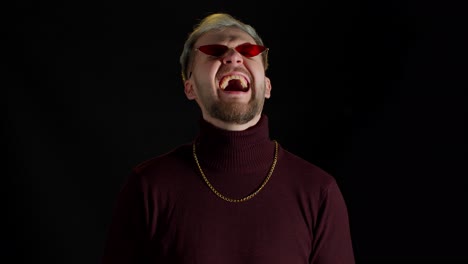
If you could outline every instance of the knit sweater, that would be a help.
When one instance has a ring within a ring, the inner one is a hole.
[[[204,181],[193,155],[192,142],[196,144],[196,153],[202,170],[207,179],[220,194],[233,199],[243,198],[257,190],[267,176],[275,156],[275,143],[270,139],[267,115],[262,115],[260,121],[254,126],[242,131],[228,131],[220,129],[201,119],[199,133],[191,143],[182,145],[165,154],[150,159],[136,166],[118,195],[101,264],[138,264],[142,263],[161,264],[249,264],[354,264],[354,260],[346,204],[335,179],[317,166],[287,151],[279,144],[275,168],[267,184],[252,198],[243,202],[228,202],[217,196]]]

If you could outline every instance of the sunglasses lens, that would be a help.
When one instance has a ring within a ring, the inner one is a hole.
[[[260,45],[256,45],[248,43],[246,43],[235,47],[235,50],[245,57],[253,57],[258,55],[267,49],[266,48],[266,47]],[[227,46],[218,44],[215,44],[211,45],[207,45],[201,46],[197,49],[204,53],[208,55],[216,57],[220,57],[224,55],[227,51],[229,49]]]
[[[208,55],[219,57],[223,55],[228,49],[228,47],[227,46],[214,44],[215,45],[207,45],[201,46],[197,49]]]
[[[266,47],[259,45],[255,45],[247,43],[237,46],[235,49],[241,54],[246,57],[253,57],[258,55],[263,52],[266,48]]]

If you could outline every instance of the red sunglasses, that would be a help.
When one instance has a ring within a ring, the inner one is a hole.
[[[268,50],[269,49],[261,45],[257,45],[248,43],[244,43],[233,48],[244,57],[252,57],[256,56],[260,54],[266,50]],[[208,55],[216,57],[220,57],[224,55],[230,48],[224,45],[218,44],[212,44],[210,45],[204,45],[197,48],[196,49]]]

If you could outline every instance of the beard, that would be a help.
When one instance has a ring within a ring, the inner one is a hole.
[[[230,102],[225,102],[217,100],[213,100],[210,95],[206,94],[201,95],[200,99],[206,107],[207,113],[212,117],[224,122],[228,123],[243,124],[247,123],[253,119],[256,115],[260,113],[264,104],[264,100],[261,98],[256,98],[258,97],[256,93],[252,93],[251,97],[248,103]]]
[[[221,101],[214,102],[207,108],[209,115],[224,122],[229,123],[244,124],[252,120],[260,111],[261,107],[264,104],[253,98],[256,96],[252,96],[252,98],[247,104],[241,103],[231,102],[233,103],[219,102]]]
[[[211,90],[203,88],[206,84],[197,80],[194,75],[196,86],[199,87],[199,104],[204,105],[208,115],[223,122],[228,123],[241,124],[239,125],[245,124],[254,119],[262,110],[265,102],[265,98],[259,95],[260,93],[256,93],[255,87],[249,87],[252,91],[250,100],[246,103],[236,102],[227,102],[213,99],[218,96],[207,91]],[[259,87],[263,87],[262,91],[266,90],[266,84],[262,83]]]

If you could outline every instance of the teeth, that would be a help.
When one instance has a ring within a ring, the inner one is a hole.
[[[231,75],[222,79],[221,84],[220,82],[220,87],[221,89],[225,89],[227,86],[230,80],[239,80],[243,88],[247,88],[248,86],[246,79],[244,77],[237,75]]]

